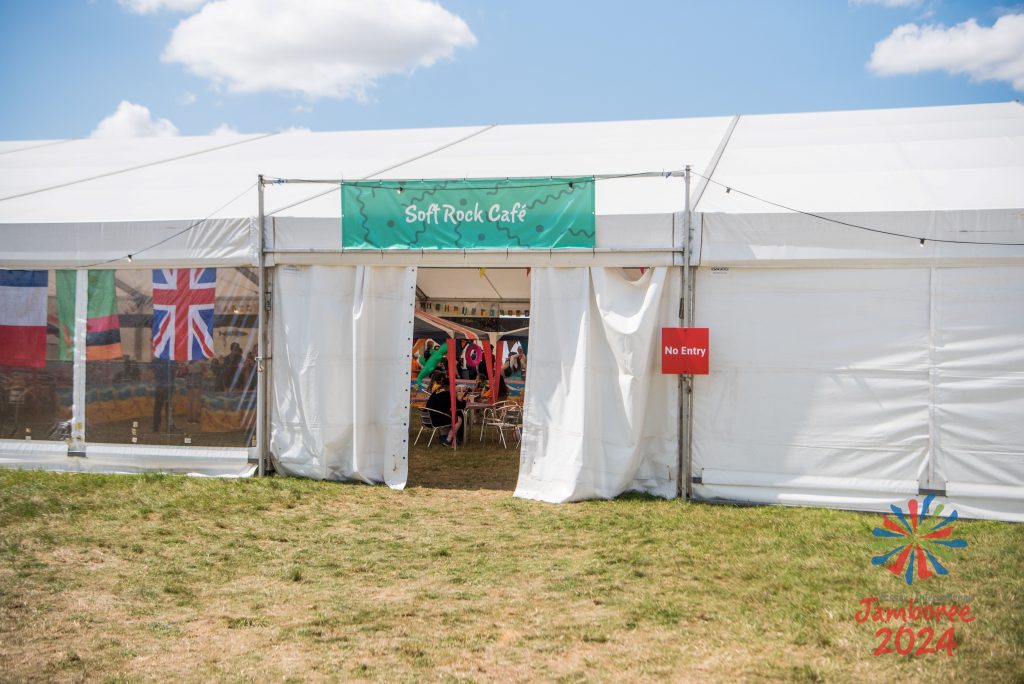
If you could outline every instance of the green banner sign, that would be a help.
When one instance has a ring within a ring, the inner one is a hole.
[[[485,248],[518,249],[593,248],[595,243],[594,177],[493,180],[400,181],[363,181],[342,183],[342,246],[347,249],[464,249]]]

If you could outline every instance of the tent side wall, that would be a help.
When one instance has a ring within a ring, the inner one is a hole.
[[[2,302],[38,317],[38,337],[5,337],[0,372],[0,464],[11,467],[98,472],[134,472],[153,470],[221,476],[251,476],[256,387],[257,274],[249,267],[201,268],[189,273],[147,268],[110,268],[88,269],[29,269],[41,284],[38,302],[7,290]],[[163,301],[171,283],[190,292],[189,319],[194,335],[180,335]],[[183,349],[191,349],[191,361],[172,365],[165,356],[183,357]],[[12,355],[20,352],[20,362],[12,363]]]
[[[185,381],[178,377],[170,411],[182,426],[180,433],[160,439],[178,442],[161,450],[145,443],[154,436],[147,430],[157,399],[148,357],[126,344],[135,361],[143,360],[141,378],[129,388],[111,380],[122,361],[112,359],[101,379],[94,364],[72,369],[70,362],[46,372],[61,381],[59,416],[42,435],[38,429],[32,439],[0,439],[0,465],[70,471],[127,472],[157,470],[217,475],[251,475],[258,449],[240,444],[231,448],[202,447],[189,441],[200,427],[184,425]],[[79,274],[112,271],[118,284],[121,335],[149,349],[148,331],[153,310],[152,269],[210,267],[219,270],[218,291],[227,276],[255,281],[259,242],[254,220],[238,218],[203,221],[158,221],[91,223],[0,224],[0,235],[8,235],[11,247],[0,254],[0,269],[49,269],[51,283],[55,282],[54,268],[79,269]],[[670,265],[679,259],[674,247],[679,238],[681,216],[670,214],[598,216],[595,250],[556,250],[425,253],[415,250],[340,250],[340,225],[336,218],[268,219],[265,224],[269,271],[321,266],[386,270],[398,265],[428,264],[455,267],[520,264],[527,266],[639,266]],[[218,416],[235,428],[252,418],[252,408],[228,392],[218,393]],[[249,291],[243,300],[217,298],[216,320],[229,316],[232,308],[255,312],[259,298]],[[82,449],[66,441],[46,441],[47,435],[60,440],[61,422],[73,423],[75,416],[85,416]],[[73,408],[72,379],[81,380],[82,407]],[[269,321],[277,333],[284,320],[280,304]],[[215,323],[214,334],[221,348],[234,338],[222,338],[221,323]],[[360,472],[358,479],[382,480],[379,470]],[[328,296],[317,301],[326,311],[338,303]],[[209,396],[204,394],[203,425],[210,410]],[[354,475],[337,465],[338,478]],[[398,454],[389,442],[386,450],[392,459]],[[102,414],[105,423],[101,430],[97,421]],[[50,292],[51,310],[57,297]],[[400,386],[408,393],[407,378]],[[279,358],[284,349],[278,339]]]
[[[704,216],[704,251],[696,282],[696,322],[711,331],[711,375],[696,379],[693,439],[696,498],[822,506],[882,511],[922,492],[942,492],[966,516],[1024,521],[1024,375],[1024,247],[930,244],[921,247],[917,241],[849,230],[845,245],[831,233],[838,227],[809,217],[788,215]],[[949,238],[986,231],[992,240],[1024,234],[1019,212],[971,212],[969,224],[963,211],[914,217],[847,216],[859,225],[927,224],[939,236],[941,226],[960,227]]]

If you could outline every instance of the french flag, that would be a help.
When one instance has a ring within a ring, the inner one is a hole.
[[[48,271],[0,270],[0,365],[41,368],[45,366],[46,354]]]

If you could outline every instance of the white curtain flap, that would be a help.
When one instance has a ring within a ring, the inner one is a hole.
[[[273,387],[271,433],[271,451],[276,470],[286,474],[329,480],[351,480],[405,487],[408,460],[409,366],[414,311],[416,269],[407,267],[311,266],[277,268],[273,320]]]
[[[660,328],[678,325],[679,268],[659,267],[648,270],[639,280],[630,281],[619,268],[537,268],[532,271],[530,350],[524,417],[524,432],[517,496],[552,502],[614,497],[627,491],[641,491],[668,498],[676,496],[679,428],[678,377],[660,374]]]

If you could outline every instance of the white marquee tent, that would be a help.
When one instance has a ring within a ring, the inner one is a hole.
[[[89,433],[84,319],[76,330],[74,417],[85,417],[86,431],[63,441],[0,439],[0,462],[14,466],[77,470],[164,469],[221,475],[247,473],[257,451],[267,450],[279,471],[404,486],[407,459],[409,339],[417,284],[432,299],[464,293],[465,267],[487,267],[495,286],[472,296],[531,300],[531,350],[519,495],[556,502],[612,496],[631,489],[673,497],[682,478],[695,498],[881,510],[926,490],[946,497],[966,515],[1024,521],[1024,159],[1024,106],[1007,103],[953,107],[605,123],[123,140],[0,142],[0,269],[58,269],[143,269],[205,266],[261,272],[259,216],[262,196],[264,260],[273,304],[264,351],[268,428],[256,431],[259,446],[201,447],[95,443]],[[550,177],[596,175],[596,248],[592,250],[341,250],[338,185],[293,180]],[[711,330],[711,373],[694,379],[691,405],[675,377],[660,374],[658,327],[679,326],[686,228],[692,228],[693,323]],[[690,214],[681,169],[691,166]],[[621,268],[649,268],[638,281],[623,276]]]

